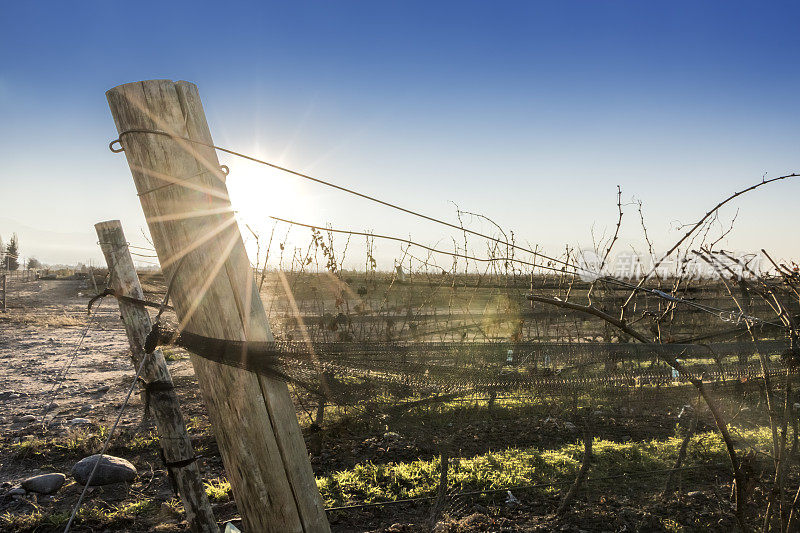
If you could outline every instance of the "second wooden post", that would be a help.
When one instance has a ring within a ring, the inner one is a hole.
[[[150,396],[149,406],[153,412],[167,468],[173,476],[185,509],[187,520],[192,531],[200,533],[215,533],[219,532],[195,457],[192,444],[186,428],[172,380],[161,350],[155,350],[146,360],[141,377],[145,384],[145,394]],[[113,220],[99,223],[95,225],[100,245],[108,265],[110,285],[117,295],[143,300],[143,293],[120,221]],[[138,368],[145,356],[144,346],[146,338],[152,327],[151,319],[145,307],[137,303],[120,299],[118,303],[129,341],[134,368]]]

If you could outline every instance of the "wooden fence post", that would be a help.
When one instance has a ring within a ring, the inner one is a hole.
[[[0,283],[2,290],[2,309],[4,313],[7,309],[7,274],[2,274],[0,277]]]
[[[190,332],[216,338],[235,340],[269,341],[273,339],[229,199],[215,150],[205,145],[213,143],[196,86],[185,81],[151,80],[121,85],[106,93],[162,268],[168,280],[174,276],[171,299],[181,326]],[[191,356],[201,386],[226,470],[246,532],[328,532],[329,527],[288,388],[283,381]],[[169,135],[147,133],[140,130],[159,130]]]
[[[156,384],[146,395],[151,396],[148,404],[155,419],[162,449],[167,463],[179,463],[167,469],[174,479],[185,508],[187,520],[192,531],[199,533],[220,533],[209,502],[197,462],[190,460],[196,456],[181,413],[177,396],[172,387],[172,380],[161,350],[155,350],[145,363],[141,377],[146,384]],[[145,298],[131,257],[120,221],[113,220],[94,225],[109,269],[110,286],[117,294],[138,299]],[[144,347],[146,338],[152,327],[150,316],[143,305],[119,299],[118,303],[130,345],[134,368],[138,368],[145,354]]]
[[[91,283],[94,291],[94,294],[98,294],[99,290],[96,281],[94,272],[93,267],[89,267],[89,274],[91,279]],[[121,224],[120,226],[120,232],[121,230]],[[137,277],[137,283],[138,281],[138,275]],[[97,230],[97,226],[96,224],[96,228]],[[101,243],[101,247],[102,249],[102,245]],[[134,269],[134,273],[135,275],[135,271]],[[109,268],[110,270],[110,265]]]

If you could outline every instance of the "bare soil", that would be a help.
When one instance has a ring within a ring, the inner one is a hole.
[[[87,304],[91,293],[82,280],[43,280],[24,282],[14,280],[9,286],[8,311],[0,314],[0,468],[0,482],[6,489],[33,475],[53,471],[69,474],[72,465],[83,457],[99,451],[107,428],[112,426],[134,378],[126,337],[115,301],[111,299],[95,304],[89,330],[81,342],[87,321]],[[128,486],[111,486],[93,489],[87,505],[113,507],[148,498],[165,501],[173,497],[168,479],[152,443],[152,420],[142,423],[144,403],[135,391],[121,418],[118,433],[108,451],[132,461],[139,471],[137,481]],[[67,512],[75,502],[82,487],[68,477],[67,484],[54,496],[16,500],[0,495],[0,512],[23,513],[40,510],[44,513]],[[205,416],[189,361],[185,357],[170,363],[170,371],[179,391],[184,414],[189,419]],[[183,530],[185,524],[168,512],[160,521],[160,531]],[[149,531],[154,523],[119,523],[103,525],[112,529]],[[223,475],[219,458],[212,453],[204,468],[210,478]],[[201,449],[214,442],[206,431],[195,431]],[[126,445],[138,438],[149,444],[132,450]],[[42,526],[37,531],[59,531],[64,528]],[[78,525],[74,531],[88,530]],[[194,422],[201,429],[207,424]]]

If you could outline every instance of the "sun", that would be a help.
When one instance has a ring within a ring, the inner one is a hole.
[[[229,164],[230,172],[226,180],[232,206],[240,223],[246,224],[255,231],[261,233],[268,232],[275,222],[268,217],[273,216],[300,222],[308,222],[310,215],[313,211],[311,204],[312,197],[308,190],[308,185],[296,177],[277,170],[250,162],[245,161]]]

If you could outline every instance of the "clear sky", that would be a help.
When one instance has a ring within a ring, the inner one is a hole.
[[[557,253],[566,245],[590,247],[593,235],[613,230],[616,186],[622,186],[624,203],[640,198],[657,248],[663,251],[679,236],[675,224],[693,221],[723,197],[758,180],[800,170],[798,88],[799,4],[786,2],[330,2],[51,2],[5,2],[0,9],[0,236],[18,231],[24,256],[35,255],[47,263],[101,259],[92,224],[103,219],[121,218],[131,241],[142,244],[145,225],[124,156],[112,154],[106,146],[117,135],[103,93],[117,84],[152,78],[183,79],[198,83],[215,142],[455,221],[454,204],[490,216],[523,240]],[[232,170],[229,180],[233,202],[243,218],[269,229],[263,215],[271,214],[306,222],[409,236],[430,244],[449,244],[448,231],[282,175],[222,157]],[[782,257],[800,257],[799,180],[779,182],[749,195],[721,214],[726,222],[740,209],[726,248],[747,250],[765,247]],[[641,246],[638,213],[627,205],[622,246]],[[383,244],[387,257],[397,252],[397,244]]]

